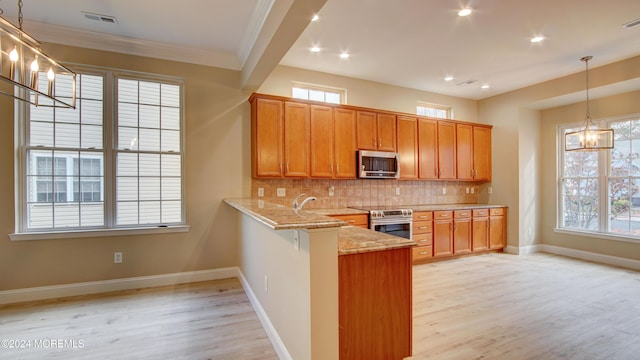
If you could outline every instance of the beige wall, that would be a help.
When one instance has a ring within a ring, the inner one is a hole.
[[[347,104],[357,106],[415,114],[417,101],[451,106],[455,119],[473,122],[484,122],[478,118],[477,101],[394,86],[380,83],[319,72],[284,66],[278,66],[256,92],[267,94],[291,97],[291,86],[293,81],[338,88],[346,90]]]
[[[5,236],[0,242],[0,290],[91,281],[237,266],[237,234],[233,225],[236,220],[234,210],[222,204],[222,198],[249,196],[251,183],[250,174],[250,106],[246,100],[250,94],[239,91],[239,72],[174,62],[47,44],[44,51],[57,59],[80,64],[93,65],[182,77],[184,81],[185,107],[185,179],[187,224],[192,227],[188,233],[51,240],[10,241],[7,234],[14,232],[14,193],[13,102],[8,97],[0,96],[0,164],[4,170],[0,175],[3,194],[0,204],[0,230]],[[113,264],[114,251],[123,251],[124,264]]]
[[[542,161],[542,206],[545,210],[542,214],[542,237],[545,244],[631,259],[640,260],[640,243],[615,241],[554,232],[557,220],[557,209],[556,204],[557,194],[556,190],[557,180],[556,134],[558,125],[580,121],[584,118],[585,112],[584,102],[542,111],[542,139],[543,143],[541,155]],[[640,91],[636,91],[590,101],[590,112],[595,120],[640,113]]]

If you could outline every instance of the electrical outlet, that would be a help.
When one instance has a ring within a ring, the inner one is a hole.
[[[466,187],[466,194],[469,194],[470,192],[470,188],[468,187]]]
[[[285,197],[286,195],[286,189],[284,188],[277,188],[277,193],[275,194],[279,197]]]
[[[268,292],[268,277],[266,274],[264,277],[264,282],[265,292]]]
[[[335,190],[334,186],[330,186],[328,190],[329,196],[332,197],[335,195]]]
[[[294,250],[299,251],[300,245],[299,235],[299,231],[298,230],[294,230],[293,233],[293,242]]]
[[[492,192],[492,187],[489,187],[488,190],[488,194],[492,194],[493,190]]]
[[[396,187],[395,192],[396,195],[400,195],[400,187]]]
[[[258,197],[263,197],[264,195],[264,188],[258,188]]]
[[[114,263],[118,263],[118,264],[123,262],[123,259],[122,252],[114,252]]]
[[[446,187],[442,187],[442,194],[445,195],[447,194],[447,190]]]
[[[475,192],[475,188],[473,187],[471,187],[471,194],[474,194]]]

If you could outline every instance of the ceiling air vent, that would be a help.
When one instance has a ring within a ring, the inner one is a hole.
[[[456,84],[456,86],[465,86],[470,85],[476,82],[476,80],[467,80]]]
[[[633,20],[622,25],[622,27],[626,29],[630,29],[635,27],[639,25],[640,25],[640,18]]]
[[[85,18],[96,21],[113,24],[117,23],[116,17],[112,16],[104,15],[86,12],[82,12]]]

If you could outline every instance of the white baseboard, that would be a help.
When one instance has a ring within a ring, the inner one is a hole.
[[[88,282],[38,287],[0,291],[0,305],[4,304],[20,302],[64,297],[108,292],[178,284],[194,282],[238,277],[239,271],[237,267],[224,268],[156,275]]]
[[[268,316],[255,295],[255,294],[241,270],[238,270],[238,277],[260,321],[272,344],[279,358],[283,360],[293,360],[287,349],[275,328],[271,322]]]
[[[568,248],[549,245],[539,245],[540,251],[560,255],[581,259],[594,262],[617,266],[636,270],[640,270],[640,261],[636,260],[601,254]]]
[[[504,248],[504,252],[507,253],[517,255],[524,255],[537,252],[541,252],[541,246],[543,245],[532,245],[528,246],[520,246],[522,247],[514,246],[508,246]]]

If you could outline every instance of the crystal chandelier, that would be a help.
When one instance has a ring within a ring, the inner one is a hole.
[[[565,133],[565,151],[595,151],[605,149],[612,149],[614,145],[614,133],[613,129],[600,129],[592,121],[589,110],[589,84],[588,61],[592,59],[592,56],[586,56],[580,59],[580,60],[585,62],[586,68],[586,114],[583,128],[577,131]]]
[[[18,0],[18,28],[4,18],[0,16],[0,79],[11,84],[11,91],[4,87],[0,87],[0,93],[37,106],[47,106],[52,107],[75,108],[76,104],[76,74],[42,52],[40,43],[22,30],[23,17],[22,12],[23,2]],[[4,12],[0,8],[0,15]]]

